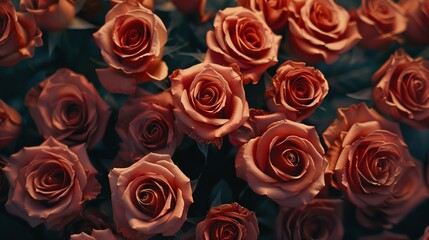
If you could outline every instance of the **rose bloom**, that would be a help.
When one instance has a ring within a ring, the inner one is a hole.
[[[190,181],[172,161],[169,155],[150,153],[129,167],[125,168],[114,168],[109,174],[109,178],[112,200],[113,218],[118,231],[123,234],[129,239],[147,239],[161,232],[163,236],[170,236],[179,231],[181,227],[186,220],[189,207],[193,201]]]
[[[323,156],[324,152],[315,128],[299,123],[286,120],[276,122],[269,126],[265,132],[260,136],[250,140],[249,142],[241,146],[236,156],[235,163],[237,177],[246,180],[252,190],[258,194],[267,196],[282,206],[294,207],[309,203],[319,192],[325,185],[324,174],[327,162]]]
[[[181,69],[174,71],[170,77],[171,83],[171,91],[174,103],[174,113],[183,131],[191,137],[199,142],[216,144],[219,148],[222,144],[222,137],[235,130],[245,122],[249,115],[249,108],[245,96],[241,75],[236,65],[228,67],[210,63],[202,63],[183,70]]]
[[[222,240],[220,239],[255,240],[258,238],[259,232],[258,222],[255,213],[243,207],[237,203],[230,204],[224,204],[216,207],[212,207],[204,220],[197,225],[196,230],[196,239],[199,240]]]
[[[300,62],[286,61],[277,70],[270,87],[266,91],[265,96],[269,110],[275,112],[283,112],[288,120],[300,121],[311,115],[317,107],[321,104],[328,92],[329,88],[328,83],[324,76],[320,71],[313,68],[305,66],[305,63]]]
[[[106,15],[105,20],[105,24],[93,35],[97,45],[100,47],[102,56],[104,60],[111,68],[97,69],[96,70],[101,83],[106,89],[114,93],[132,94],[135,90],[136,84],[153,80],[162,80],[168,75],[168,68],[165,62],[161,61],[163,54],[164,45],[167,41],[167,31],[161,19],[150,10],[146,8],[136,0],[131,0],[122,2],[113,7]]]
[[[206,14],[204,13],[206,5],[206,0],[185,0],[187,1],[179,0],[171,0],[171,2],[175,5],[178,10],[184,13],[189,14],[194,14],[199,16],[201,22],[205,22],[206,21],[210,18],[211,14]]]
[[[263,134],[268,127],[270,125],[275,122],[287,119],[283,113],[269,113],[264,111],[260,109],[250,109],[249,113],[250,115],[248,119],[237,129],[228,135],[230,141],[233,146],[238,147],[246,143],[252,139],[257,137]]]
[[[342,200],[336,199],[315,199],[308,204],[295,208],[283,208],[278,214],[275,227],[276,229],[276,239],[281,240],[320,239],[343,239],[343,233],[342,219],[343,215],[343,204]]]
[[[350,21],[350,17],[347,11],[332,0],[308,0],[300,9],[295,11],[289,19],[289,30],[290,48],[295,57],[302,61],[314,63],[324,61],[330,64],[336,61],[340,55],[352,48],[361,38],[361,35],[359,34],[356,22]]]
[[[42,33],[36,24],[36,21],[33,15],[28,13],[17,13],[13,4],[11,1],[4,0],[0,2],[0,66],[13,66],[23,59],[33,57],[35,47],[43,46]]]
[[[86,143],[88,148],[94,147],[102,138],[110,115],[109,107],[102,99],[95,88],[84,76],[67,69],[59,69],[54,74],[31,89],[27,94],[25,100],[25,104],[29,109],[30,113],[34,120],[39,131],[45,139],[52,136],[68,145],[73,145]]]
[[[116,129],[119,135],[125,144],[126,150],[137,156],[142,156],[152,152],[173,155],[176,148],[181,142],[183,135],[176,122],[173,111],[173,100],[170,92],[168,91],[155,95],[140,89],[138,89],[134,95],[120,107]]]
[[[154,0],[136,0],[139,2],[145,7],[151,10],[152,12],[154,9]],[[120,3],[126,1],[124,0],[110,0],[112,7]]]
[[[74,18],[75,16],[75,0],[53,0],[49,1],[41,0],[20,0],[20,8],[25,12],[31,13],[37,20],[37,25],[44,30],[51,31],[60,31],[66,29]]]
[[[413,43],[420,44],[429,44],[429,25],[426,23],[429,22],[429,0],[401,0],[399,4],[400,4],[405,11],[408,18],[408,23],[406,31],[406,36],[409,41]]]
[[[357,22],[359,31],[364,38],[359,43],[364,47],[370,49],[379,49],[388,47],[391,42],[395,41],[400,43],[402,42],[400,35],[407,29],[407,19],[404,10],[392,0],[363,0],[360,7],[356,11],[352,9],[351,13],[352,19]]]
[[[95,228],[91,233],[90,235],[86,233],[83,232],[78,234],[74,234],[70,236],[70,240],[115,240],[117,239],[110,229],[96,230]]]
[[[374,101],[378,109],[384,113],[417,129],[429,128],[429,62],[421,58],[413,59],[401,49],[393,54],[386,62],[372,77],[372,81],[375,86],[373,90]]]
[[[4,102],[0,99],[0,148],[4,147],[8,145],[18,137],[21,132],[21,126],[22,120],[20,114],[14,109],[9,106]]]
[[[29,147],[25,147],[20,151],[12,155],[7,165],[3,170],[7,177],[10,184],[9,197],[6,205],[6,209],[9,213],[17,216],[25,220],[33,227],[41,223],[46,223],[48,228],[55,229],[59,229],[79,215],[85,201],[93,199],[97,196],[101,188],[95,177],[96,173],[96,169],[91,165],[84,145],[75,146],[70,148],[51,137],[39,146]]]
[[[234,63],[238,64],[243,75],[243,80],[245,84],[252,82],[255,84],[258,83],[260,76],[270,67],[274,65],[278,62],[277,55],[280,42],[281,36],[275,35],[265,22],[260,13],[256,13],[242,7],[234,7],[232,8],[227,8],[218,12],[214,20],[214,30],[207,31],[207,40],[208,50],[205,57],[205,62],[210,62],[225,65],[229,65]]]

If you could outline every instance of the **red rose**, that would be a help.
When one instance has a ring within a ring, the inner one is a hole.
[[[9,144],[17,138],[21,132],[21,126],[22,120],[20,114],[14,109],[9,106],[4,102],[0,99],[0,148],[7,146]]]

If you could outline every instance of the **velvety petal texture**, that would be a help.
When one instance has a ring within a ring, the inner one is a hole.
[[[252,190],[256,193],[262,195],[266,195],[281,206],[290,207],[296,207],[309,203],[320,191],[325,185],[324,174],[327,163],[324,157],[324,150],[320,142],[315,128],[299,123],[287,120],[276,122],[269,126],[262,135],[251,140],[247,143],[241,146],[236,156],[235,163],[237,177],[246,180]]]
[[[39,146],[31,147],[25,147],[20,151],[12,155],[6,167],[3,169],[10,183],[9,196],[6,206],[6,210],[11,214],[15,215],[25,220],[33,227],[41,223],[46,223],[47,227],[53,229],[59,229],[79,215],[86,200],[94,199],[99,193],[101,188],[95,177],[96,173],[96,169],[92,166],[86,152],[84,145],[80,145],[70,148],[55,139],[51,137]]]
[[[429,44],[429,25],[426,23],[429,22],[429,0],[401,0],[399,4],[405,10],[408,21],[407,28],[405,33],[407,38],[411,43],[418,44]]]
[[[113,214],[113,218],[116,225],[117,231],[121,233],[131,240],[140,239],[148,239],[152,236],[160,233],[164,236],[170,236],[179,231],[186,219],[189,206],[193,203],[192,192],[190,181],[172,161],[169,155],[150,153],[132,165],[126,168],[114,168],[109,174]]]
[[[76,73],[68,69],[59,69],[54,74],[31,89],[27,94],[25,100],[25,104],[29,109],[30,113],[34,120],[39,131],[45,139],[51,136],[69,145],[75,145],[85,143],[89,149],[94,147],[103,137],[111,111],[109,107],[99,95],[93,84],[89,82],[84,76]]]
[[[21,128],[22,120],[20,115],[16,110],[9,106],[4,102],[0,99],[0,148],[4,147],[8,145],[18,137],[21,132]]]

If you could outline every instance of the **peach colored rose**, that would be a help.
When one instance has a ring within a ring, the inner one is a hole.
[[[114,168],[109,175],[110,188],[112,193],[112,202],[113,216],[118,232],[122,233],[129,239],[147,239],[161,232],[163,236],[170,236],[174,234],[179,230],[186,219],[188,210],[190,205],[193,201],[190,181],[172,161],[169,155],[150,153],[137,162],[127,168]]]
[[[282,206],[294,207],[309,203],[319,192],[325,185],[324,174],[327,162],[323,156],[324,152],[315,128],[287,120],[274,122],[262,135],[251,140],[240,148],[236,156],[235,163],[237,177],[246,180],[252,190],[258,194],[267,196]]]
[[[359,240],[408,240],[411,239],[407,236],[402,234],[398,234],[385,231],[385,232],[375,235],[360,237]]]
[[[372,81],[375,86],[373,90],[374,101],[378,109],[384,113],[417,129],[429,128],[429,62],[421,58],[413,59],[401,49],[393,54],[386,62],[372,77]]]
[[[174,71],[170,77],[171,83],[171,91],[174,103],[174,113],[183,131],[191,137],[200,142],[207,143],[215,143],[219,148],[222,144],[222,137],[235,130],[245,122],[249,115],[249,108],[245,96],[241,75],[236,65],[228,67],[210,63],[202,63],[183,70],[181,69]]]
[[[266,91],[265,96],[267,103],[268,109],[273,112],[280,112],[284,113],[288,120],[300,121],[311,115],[317,107],[321,104],[328,93],[329,87],[327,81],[322,73],[312,67],[305,66],[305,63],[300,62],[286,61],[278,68],[273,78],[272,84]]]
[[[20,8],[25,12],[33,14],[37,20],[37,24],[41,29],[49,31],[60,31],[66,29],[74,18],[75,16],[75,0],[20,0]]]
[[[42,33],[37,26],[34,16],[28,13],[17,13],[12,2],[7,0],[1,0],[0,5],[0,66],[12,66],[16,64],[21,60],[25,58],[29,58],[33,57],[35,47],[43,46]]]
[[[228,136],[230,141],[233,146],[238,147],[246,143],[252,139],[263,134],[268,126],[275,122],[287,119],[283,113],[268,113],[260,109],[249,109],[250,116],[239,128],[232,132]]]
[[[90,235],[84,232],[78,234],[74,234],[70,236],[70,240],[115,240],[117,239],[110,229],[96,230],[95,228]]]
[[[359,34],[356,22],[350,21],[350,17],[347,11],[332,0],[309,0],[298,10],[295,11],[289,19],[289,30],[290,48],[295,57],[300,60],[313,63],[324,61],[330,64],[336,61],[340,55],[346,52],[350,49],[361,39],[361,35]]]
[[[407,19],[404,11],[398,4],[391,0],[363,0],[360,7],[356,10],[352,10],[351,13],[352,19],[357,22],[358,28],[363,38],[359,43],[364,47],[370,49],[380,49],[388,47],[391,42],[395,41],[401,43],[402,41],[400,35],[407,29]]]
[[[346,135],[354,124],[375,121],[384,129],[389,131],[399,136],[402,136],[399,126],[395,123],[388,121],[380,115],[373,109],[369,109],[363,102],[355,105],[352,105],[346,108],[338,108],[338,117],[333,122],[325,131],[323,134],[323,138],[327,148],[326,158],[327,158],[329,164],[327,170],[328,177],[332,176],[331,183],[334,187],[338,188],[337,180],[332,174],[337,163],[340,154],[342,150],[342,143]]]
[[[29,147],[25,147],[17,153],[12,155],[10,160],[4,170],[10,184],[9,197],[5,207],[8,212],[25,220],[33,227],[41,223],[46,223],[48,228],[59,229],[79,215],[86,200],[94,199],[99,193],[101,188],[95,177],[96,173],[96,169],[92,166],[87,155],[84,145],[80,145],[70,148],[51,137],[39,146]]]
[[[21,132],[21,126],[22,120],[20,114],[14,109],[9,106],[4,102],[0,99],[0,148],[7,146],[9,144],[17,138]]]
[[[225,239],[248,240],[254,240],[258,239],[259,231],[258,222],[255,213],[243,207],[237,203],[230,204],[224,204],[216,207],[212,207],[204,220],[197,225],[196,230],[196,240],[221,240]]]
[[[175,5],[178,10],[184,13],[189,14],[193,14],[198,15],[202,23],[206,21],[210,18],[211,14],[206,14],[204,13],[206,5],[206,0],[185,0],[187,1],[179,0],[171,0],[171,2]]]
[[[281,209],[277,217],[275,228],[276,228],[276,239],[281,240],[320,239],[343,239],[343,232],[344,232],[342,224],[343,212],[343,202],[338,199],[315,199],[308,204],[295,208],[285,208]]]
[[[106,15],[105,20],[105,24],[93,35],[96,42],[100,49],[103,59],[111,68],[96,69],[101,84],[108,90],[114,93],[132,94],[135,90],[136,84],[153,80],[162,80],[168,75],[168,67],[162,60],[164,46],[167,41],[167,31],[161,19],[151,11],[143,6],[138,0],[131,0],[122,2],[113,7]]]
[[[154,9],[154,0],[136,0],[139,2],[145,7],[151,10],[152,12]],[[126,1],[124,0],[110,0],[112,7],[120,3]]]
[[[420,44],[429,44],[429,25],[427,24],[429,21],[429,0],[401,0],[399,4],[400,4],[405,11],[408,19],[408,23],[406,31],[406,36],[409,41],[413,43]]]
[[[90,148],[94,147],[102,138],[110,115],[109,107],[101,98],[95,88],[84,76],[67,69],[59,69],[57,72],[31,89],[27,94],[25,101],[25,105],[29,108],[30,113],[34,120],[39,131],[45,139],[51,136],[69,145],[74,145],[84,143]]]
[[[154,95],[139,88],[134,95],[120,107],[116,129],[119,135],[125,144],[125,151],[131,152],[135,156],[143,156],[151,152],[173,155],[176,148],[181,142],[183,135],[176,122],[173,111],[173,102],[170,91],[165,91],[162,93]]]
[[[252,82],[255,84],[259,81],[260,76],[270,67],[276,64],[278,61],[277,57],[281,36],[275,35],[265,22],[260,13],[256,13],[242,7],[235,7],[231,8],[227,8],[218,12],[214,20],[214,30],[207,31],[207,40],[208,50],[204,61],[225,65],[229,65],[234,63],[238,64],[243,75],[243,80],[245,84]]]

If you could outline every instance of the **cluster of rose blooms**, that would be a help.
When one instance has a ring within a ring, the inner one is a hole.
[[[267,109],[250,109],[246,100],[244,84],[258,83],[263,73],[276,64],[282,38],[295,57],[308,63],[333,62],[359,42],[363,48],[376,49],[399,41],[429,44],[429,0],[402,1],[398,4],[391,0],[363,0],[359,8],[349,12],[331,0],[240,0],[238,6],[220,10],[214,18],[214,29],[207,32],[207,51],[204,62],[185,69],[176,69],[168,78],[172,87],[157,95],[137,87],[138,83],[167,79],[168,67],[162,59],[164,47],[168,39],[167,30],[162,21],[153,11],[153,1],[117,1],[105,17],[105,24],[93,35],[108,68],[96,69],[101,84],[112,93],[130,94],[129,98],[120,108],[116,129],[123,142],[109,175],[114,227],[110,226],[72,235],[70,239],[146,239],[158,234],[170,236],[179,231],[186,220],[189,207],[194,202],[190,180],[174,163],[171,158],[185,134],[200,144],[213,144],[220,148],[226,138],[238,149],[235,159],[236,176],[245,180],[255,193],[267,196],[279,205],[277,237],[281,239],[306,239],[324,237],[337,240],[343,236],[342,217],[343,200],[326,198],[329,188],[340,190],[348,201],[355,205],[357,221],[364,226],[389,228],[398,223],[414,208],[429,197],[429,175],[420,162],[411,156],[398,125],[362,103],[338,110],[338,116],[322,134],[325,150],[315,129],[300,122],[311,115],[328,94],[328,82],[320,71],[301,62],[287,61],[279,65],[265,94]],[[33,227],[43,223],[50,229],[60,230],[80,216],[86,201],[96,198],[101,189],[86,151],[92,148],[102,139],[111,111],[92,84],[84,76],[67,69],[59,69],[56,73],[33,87],[26,95],[25,102],[40,134],[47,140],[39,146],[26,147],[4,160],[3,171],[10,185],[6,207],[8,212],[25,220]],[[372,77],[374,103],[381,112],[417,129],[429,128],[429,62],[421,58],[412,58],[399,49]],[[0,0],[0,65],[12,66],[24,58],[31,57],[35,48],[42,45],[40,28],[47,31],[59,30],[71,22],[76,10],[74,1],[21,1],[21,12],[17,12],[9,0]],[[194,237],[198,239],[257,239],[259,231],[257,219],[254,213],[236,203],[214,206],[203,221],[197,224]],[[20,136],[21,118],[17,111],[0,101],[0,146],[4,147]],[[210,17],[204,13],[204,1],[173,1],[178,9],[187,13],[197,13],[205,22]],[[325,225],[313,228],[322,217]],[[58,17],[58,21],[52,21],[52,16]]]

